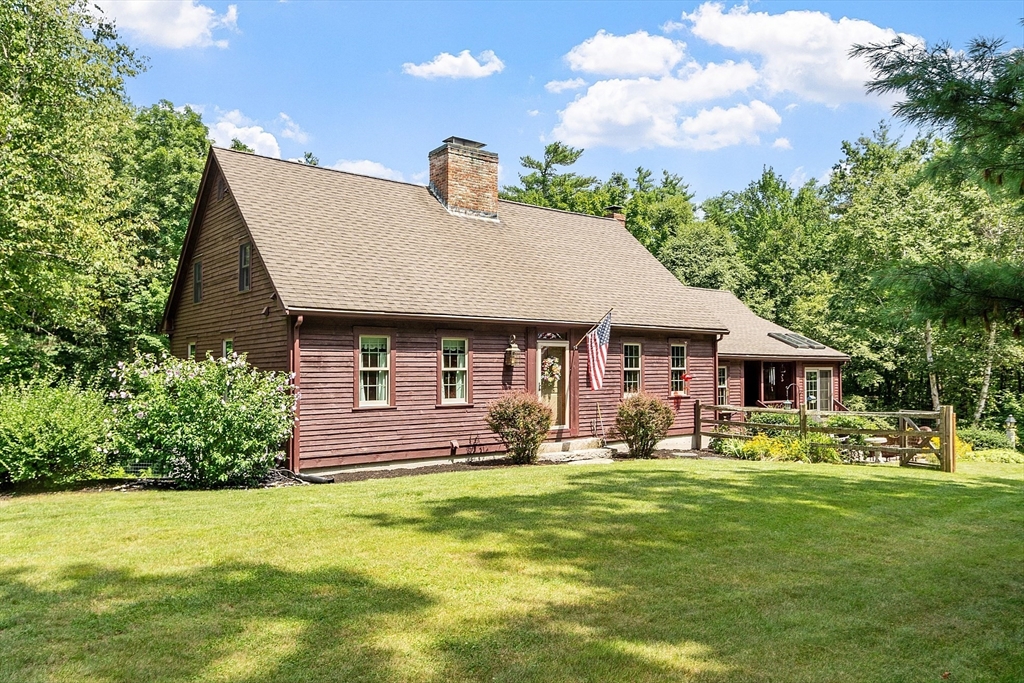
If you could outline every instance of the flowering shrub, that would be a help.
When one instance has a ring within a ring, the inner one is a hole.
[[[284,373],[259,371],[247,364],[245,355],[199,361],[167,357],[158,361],[152,356],[144,356],[129,364],[119,363],[112,373],[120,386],[108,396],[114,406],[116,456],[126,465],[141,462],[151,463],[188,487],[209,487],[257,484],[267,476],[292,429],[295,405],[290,378]]]
[[[20,387],[0,387],[0,481],[60,483],[86,478],[102,472],[105,463],[103,448],[109,438],[110,414],[99,393],[67,387],[52,387],[39,384]]]
[[[538,452],[550,428],[553,416],[549,407],[538,400],[534,395],[524,391],[514,391],[505,394],[491,404],[488,409],[487,424],[501,439],[513,463],[518,464],[529,464],[536,461]]]
[[[771,437],[766,434],[759,434],[748,440],[723,438],[714,440],[711,445],[714,452],[742,459],[811,462],[821,462],[838,464],[843,461],[835,441],[823,434],[812,433],[803,438],[797,438],[792,436],[780,437]]]
[[[673,411],[664,401],[650,394],[640,393],[626,398],[620,403],[616,420],[616,431],[626,443],[631,457],[640,458],[650,458],[658,442],[666,436],[674,421]]]

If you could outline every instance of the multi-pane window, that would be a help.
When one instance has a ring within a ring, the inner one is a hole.
[[[728,371],[727,366],[719,366],[717,373],[717,403],[720,405],[728,405]]]
[[[685,344],[673,344],[670,348],[670,385],[671,393],[676,394],[688,394],[687,368],[687,348]]]
[[[623,393],[627,395],[639,393],[641,386],[641,348],[640,344],[631,344],[627,343],[622,345],[623,365]]]
[[[444,338],[441,347],[442,354],[441,361],[441,395],[443,403],[464,403],[468,401],[468,355],[467,351],[468,339],[460,339]]]
[[[238,291],[243,292],[250,290],[251,282],[251,243],[245,243],[239,246],[238,267]]]
[[[202,261],[195,261],[193,268],[193,303],[199,303],[202,301],[203,289],[203,281],[202,277],[203,273],[202,265]]]
[[[222,356],[226,358],[231,356],[233,352],[233,339],[224,339],[222,343]]]
[[[197,344],[194,342],[188,344],[187,349],[187,358],[191,360],[195,360],[196,354]]]
[[[390,404],[390,336],[360,336],[359,371],[359,402],[360,406],[384,406]]]

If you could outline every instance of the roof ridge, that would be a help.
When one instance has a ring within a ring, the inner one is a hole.
[[[347,171],[326,166],[312,165],[280,158],[257,154],[254,152],[245,152],[238,150],[211,145],[211,148],[221,152],[221,151],[253,157],[292,165],[304,168],[343,174],[346,175],[409,186],[424,189],[429,186],[410,182],[386,178]]]
[[[499,198],[499,202],[507,203],[525,207],[549,211],[576,216],[580,216],[605,220],[618,220],[612,217],[602,216],[598,216],[594,214],[584,213],[549,207]]]
[[[716,288],[704,287],[700,287],[688,285],[683,285],[688,289],[704,291],[719,292],[728,293],[739,299],[738,295],[734,292],[732,290]]]

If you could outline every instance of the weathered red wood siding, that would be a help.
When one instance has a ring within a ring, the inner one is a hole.
[[[253,244],[251,264],[251,286],[248,292],[238,292],[238,252],[240,245],[250,240],[241,215],[229,191],[217,199],[216,172],[212,172],[207,182],[201,221],[197,223],[198,232],[182,267],[183,282],[176,303],[171,334],[171,354],[185,358],[189,342],[197,344],[196,358],[204,358],[207,352],[220,356],[223,339],[232,339],[235,352],[248,354],[248,361],[262,369],[287,371],[288,367],[288,335],[287,320],[278,301],[272,298],[274,290],[257,249]],[[203,301],[193,304],[193,265],[197,259],[203,262]],[[262,315],[263,308],[268,306],[270,315]]]
[[[485,420],[487,405],[504,391],[512,389],[536,390],[530,351],[536,349],[538,328],[507,325],[478,325],[472,327],[472,405],[437,406],[437,331],[461,327],[362,319],[306,319],[300,330],[301,362],[300,467],[307,468],[449,455],[452,439],[459,443],[458,455],[499,451],[500,443],[487,427]],[[692,400],[711,401],[714,394],[713,336],[689,336],[689,371],[694,377],[689,398],[669,399],[669,335],[627,335],[632,339],[641,339],[643,358],[642,382],[644,389],[667,399],[678,415],[672,434],[692,433]],[[395,406],[384,408],[356,408],[354,404],[355,374],[355,327],[389,327],[395,352]],[[580,344],[575,366],[578,417],[572,416],[569,428],[551,438],[599,435],[598,404],[607,434],[611,434],[621,393],[621,337],[616,333],[612,337],[604,389],[592,393],[587,386],[585,345]],[[514,370],[504,366],[504,352],[513,333],[524,355]],[[586,329],[557,331],[574,345]]]

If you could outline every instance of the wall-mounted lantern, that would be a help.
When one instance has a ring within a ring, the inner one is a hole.
[[[514,367],[517,363],[521,355],[521,351],[517,345],[515,335],[511,335],[509,339],[509,346],[505,351],[504,358],[505,366]]]

